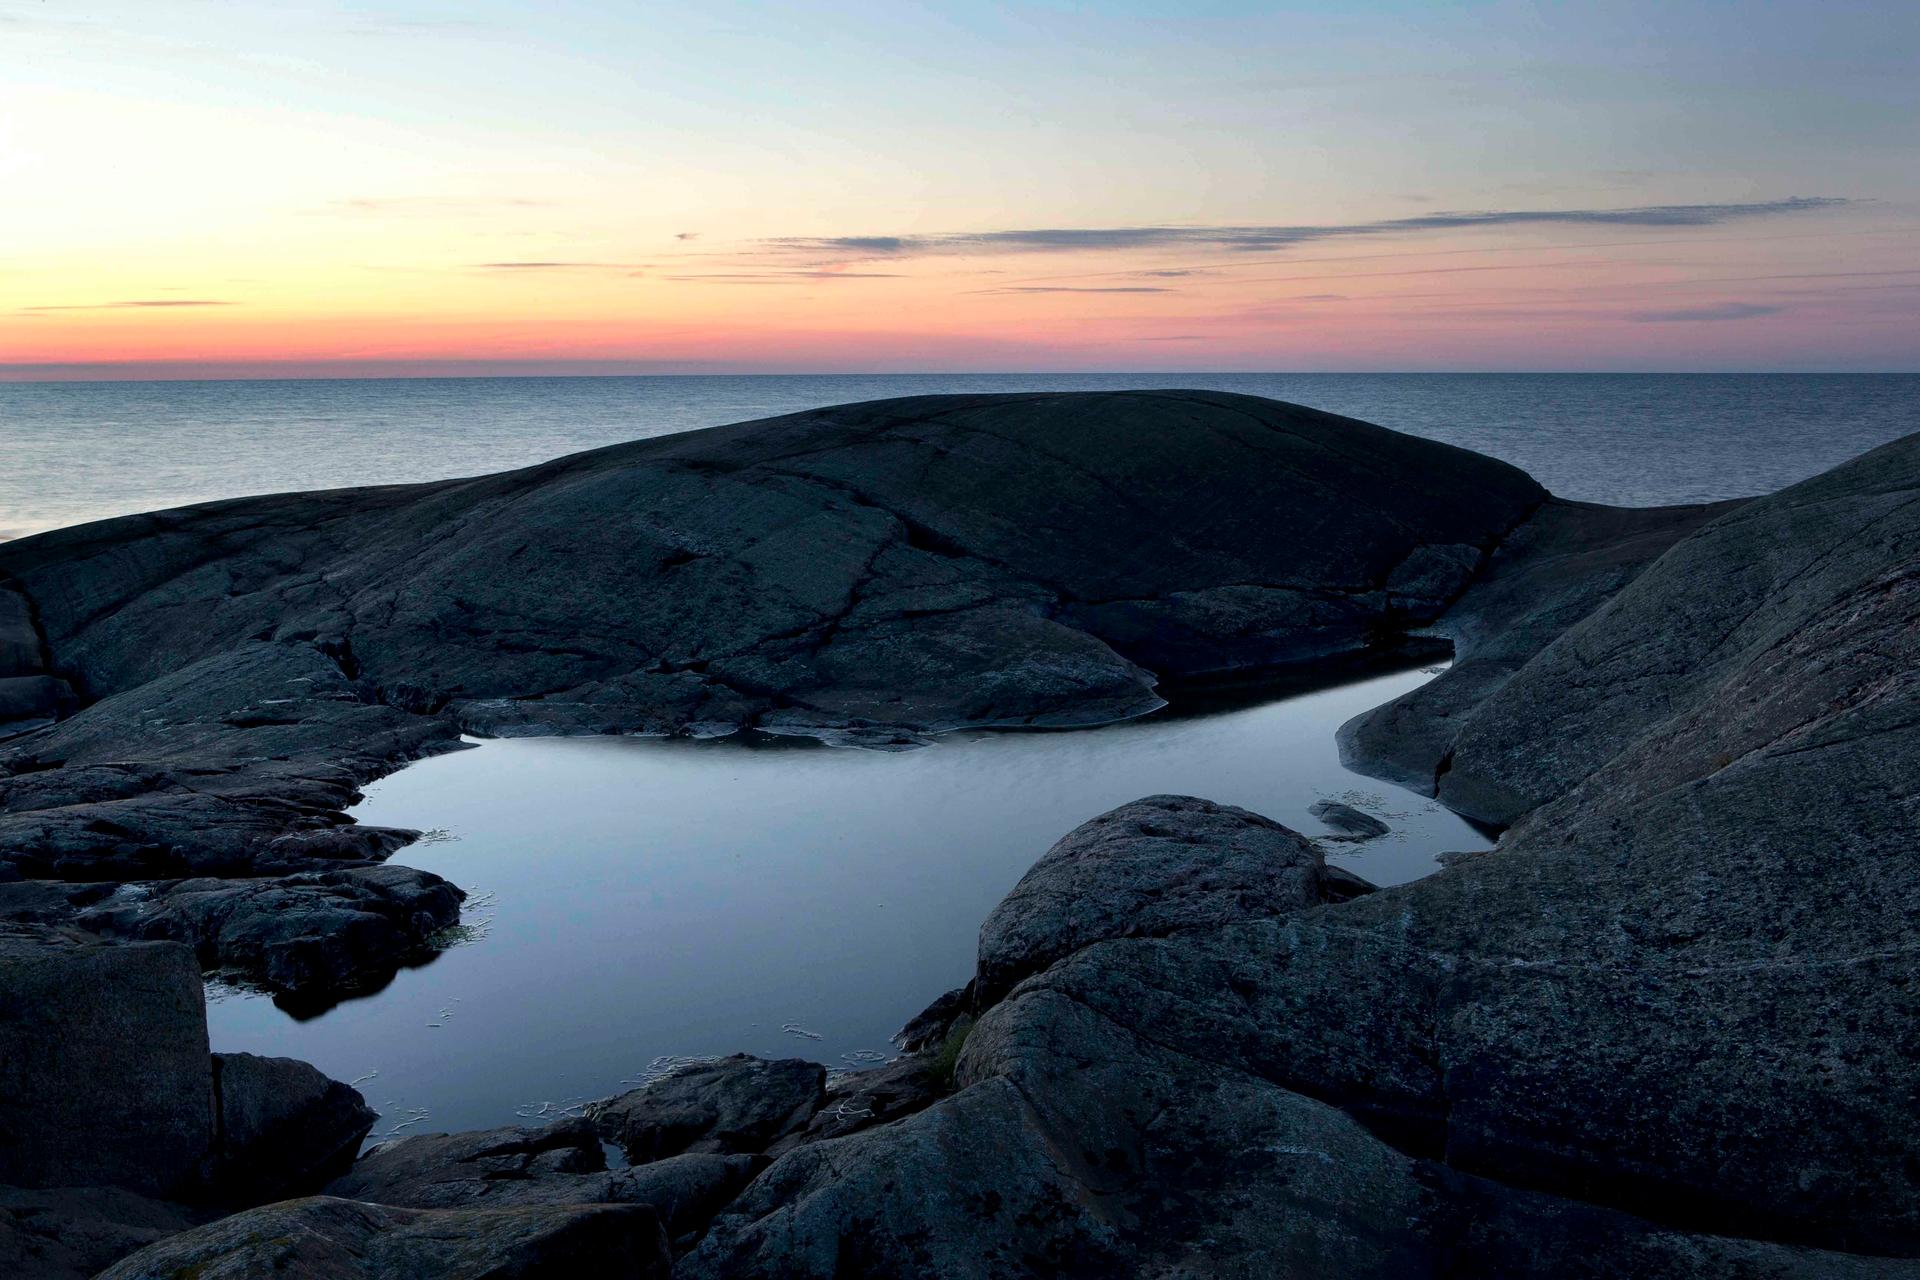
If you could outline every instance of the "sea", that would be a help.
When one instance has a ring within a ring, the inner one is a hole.
[[[1154,792],[1192,793],[1259,811],[1316,838],[1333,835],[1310,814],[1317,800],[1340,800],[1379,815],[1392,831],[1374,842],[1326,844],[1330,859],[1383,886],[1432,874],[1441,853],[1488,848],[1494,838],[1421,795],[1348,772],[1334,747],[1339,724],[1436,676],[1435,667],[1386,672],[1305,693],[1171,708],[1136,721],[1064,733],[953,733],[916,752],[878,753],[795,743],[614,738],[493,740],[409,766],[368,786],[354,817],[427,833],[394,859],[443,874],[470,892],[461,925],[381,988],[315,1016],[214,976],[208,985],[212,1047],[304,1059],[358,1088],[381,1115],[369,1139],[554,1120],[692,1060],[741,1051],[858,1071],[889,1058],[891,1033],[933,998],[969,978],[980,921],[1056,838],[1108,808]],[[616,442],[856,400],[956,392],[1188,387],[1287,399],[1489,453],[1523,467],[1564,498],[1635,506],[1693,502],[1770,492],[1920,428],[1920,375],[1135,375],[1113,374],[498,379],[0,384],[0,533],[14,537],[109,516],[244,494],[476,475]]]
[[[957,374],[0,383],[0,537],[15,537],[110,516],[241,495],[483,474],[608,444],[835,404],[907,395],[1002,391],[1191,388],[1231,391],[1292,401],[1481,451],[1519,465],[1563,498],[1631,505],[1683,503],[1769,492],[1920,427],[1920,375],[1337,374],[961,375]]]

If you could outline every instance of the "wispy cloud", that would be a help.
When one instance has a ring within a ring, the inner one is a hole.
[[[1840,197],[1797,197],[1773,201],[1569,210],[1501,210],[1438,213],[1357,223],[1309,225],[1268,224],[1213,226],[1156,225],[1096,228],[1045,228],[911,235],[774,238],[761,243],[774,252],[824,252],[878,256],[911,256],[945,253],[1011,253],[1057,251],[1112,251],[1149,249],[1270,250],[1330,239],[1400,233],[1543,225],[1595,225],[1664,228],[1713,226],[1737,220],[1826,210],[1853,203]]]
[[[679,282],[710,282],[744,284],[789,284],[826,280],[824,281],[901,278],[903,273],[843,270],[829,267],[785,271],[692,273],[665,275],[661,279]]]
[[[642,265],[635,263],[553,260],[518,260],[474,263],[477,269],[507,271],[572,270],[631,270]]]
[[[441,216],[463,213],[481,213],[553,207],[556,202],[542,199],[520,197],[396,196],[392,197],[358,197],[335,201],[323,208],[326,213],[371,216]]]
[[[1780,312],[1784,308],[1773,305],[1762,305],[1739,302],[1728,302],[1706,306],[1646,311],[1630,313],[1630,319],[1639,322],[1721,321],[1746,319]]]
[[[141,308],[176,308],[219,307],[239,305],[231,301],[208,299],[139,299],[85,304],[63,304],[31,306],[20,309],[27,312],[39,312]]]
[[[1166,287],[1156,286],[1007,286],[971,292],[986,294],[1163,294],[1177,291]]]

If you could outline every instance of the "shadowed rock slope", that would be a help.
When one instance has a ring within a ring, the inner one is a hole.
[[[885,746],[962,725],[1076,725],[1141,714],[1160,705],[1155,683],[1234,675],[1391,647],[1438,616],[1545,493],[1513,467],[1458,449],[1295,406],[1212,392],[922,397],[849,406],[622,445],[480,479],[243,499],[103,522],[0,545],[0,600],[16,665],[77,691],[85,709],[0,747],[0,878],[0,917],[84,922],[114,936],[169,937],[296,994],[372,981],[457,913],[457,890],[421,873],[370,877],[363,870],[411,837],[345,822],[357,786],[412,758],[456,745],[458,733],[723,732],[749,727]],[[104,886],[132,879],[158,882],[149,901],[106,900]],[[278,877],[271,889],[224,895],[206,877]]]

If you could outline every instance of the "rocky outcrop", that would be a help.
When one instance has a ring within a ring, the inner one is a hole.
[[[734,1055],[684,1067],[641,1088],[591,1106],[588,1116],[602,1138],[619,1146],[635,1165],[684,1153],[747,1154],[762,1152],[780,1139],[805,1127],[824,1100],[825,1068],[798,1058],[770,1061],[743,1055]]]
[[[1212,392],[928,397],[844,407],[623,445],[483,479],[237,500],[83,526],[0,545],[0,648],[77,690],[85,708],[0,750],[0,877],[85,883],[280,876],[382,859],[410,834],[365,830],[342,818],[359,785],[469,733],[720,733],[749,728],[886,747],[962,725],[1076,725],[1141,714],[1162,704],[1155,686],[1390,651],[1439,614],[1545,494],[1514,468],[1467,452],[1294,406]],[[193,929],[204,956],[274,986],[272,955]],[[383,937],[389,971],[419,940],[403,931]],[[316,932],[350,924],[313,915]]]
[[[1452,763],[1453,742],[1477,709],[1546,646],[1611,598],[1672,546],[1704,523],[1741,505],[1739,501],[1671,508],[1615,508],[1553,499],[1542,505],[1527,522],[1502,542],[1482,574],[1429,630],[1452,641],[1455,660],[1436,679],[1343,725],[1338,738],[1343,760],[1349,766],[1432,796]]]
[[[246,1280],[263,1275],[295,1275],[310,1280],[571,1280],[585,1276],[616,1276],[633,1280],[667,1280],[672,1262],[657,1214],[641,1205],[564,1205],[500,1209],[421,1211],[316,1196],[272,1205],[237,1214],[148,1246],[103,1272],[99,1280]]]
[[[76,924],[104,935],[148,940],[165,939],[189,943],[207,968],[230,968],[299,1007],[325,1006],[343,994],[382,984],[397,963],[429,957],[433,935],[457,922],[464,893],[433,873],[395,865],[350,865],[343,868],[268,879],[226,880],[207,878],[147,885],[114,895],[78,913]]]
[[[1039,969],[985,1011],[964,1042],[954,1095],[900,1121],[786,1153],[721,1216],[680,1272],[697,1278],[874,1274],[1024,1275],[1881,1276],[1920,1274],[1920,1135],[1911,1105],[1920,1053],[1914,946],[1920,725],[1920,436],[1781,493],[1714,516],[1537,649],[1451,738],[1471,810],[1516,823],[1497,850],[1458,860],[1431,878],[1338,903],[1299,904],[1203,928],[1091,940]]]
[[[1158,935],[1283,914],[1329,900],[1325,859],[1312,844],[1283,826],[1246,810],[1185,796],[1152,796],[1100,815],[1070,832],[1041,858],[988,917],[981,930],[974,1002],[989,1005],[1022,979],[1101,939]]]
[[[1099,394],[930,397],[847,406],[613,447],[479,480],[240,500],[80,527],[6,544],[0,562],[33,601],[55,662],[95,698],[138,687],[197,660],[263,640],[325,652],[380,702],[422,712],[505,698],[580,707],[616,684],[631,713],[685,723],[708,694],[827,723],[864,720],[906,730],[1002,720],[1101,718],[1152,697],[1134,663],[1180,678],[1365,648],[1382,630],[1435,617],[1501,537],[1545,497],[1516,469],[1451,447],[1260,398],[1192,391]]]
[[[963,1056],[963,1092],[899,1123],[793,1151],[751,1184],[675,1272],[680,1277],[797,1280],[855,1275],[980,1277],[1290,1276],[1501,1277],[1520,1275],[1603,1277],[1858,1277],[1914,1274],[1898,1263],[1673,1230],[1630,1215],[1477,1179],[1394,1148],[1344,1112],[1246,1071],[1153,1044],[1103,1015],[1051,993],[1016,994],[984,1019]]]
[[[724,1058],[599,1106],[591,1122],[640,1166],[597,1166],[583,1127],[470,1135],[376,1151],[337,1186],[439,1209],[301,1200],[152,1245],[111,1275],[244,1274],[303,1264],[320,1274],[460,1275],[548,1265],[550,1240],[588,1231],[567,1275],[664,1267],[658,1203],[682,1248],[681,1277],[995,1276],[1880,1277],[1920,1275],[1920,1014],[1913,929],[1920,907],[1920,436],[1778,494],[1728,508],[1626,513],[1534,501],[1475,473],[1447,478],[1493,533],[1454,542],[1392,516],[1329,551],[1318,494],[1385,515],[1346,467],[1379,440],[1223,399],[1127,397],[853,408],[572,458],[508,478],[308,497],[291,528],[246,503],[157,518],[140,556],[80,531],[6,564],[33,597],[36,623],[90,698],[109,680],[139,681],[17,747],[10,768],[36,872],[199,857],[164,838],[194,806],[189,761],[217,757],[237,814],[208,844],[234,868],[302,874],[282,858],[370,864],[382,837],[344,827],[325,799],[386,764],[364,729],[399,753],[433,749],[453,727],[714,729],[738,723],[894,741],[951,723],[1116,714],[1159,675],[1199,676],[1356,648],[1420,625],[1450,629],[1463,655],[1448,677],[1344,731],[1348,752],[1507,833],[1421,882],[1376,891],[1330,872],[1311,842],[1252,813],[1155,796],[1071,832],[986,923],[975,982],[939,1000],[902,1034],[917,1054],[827,1092],[817,1066]],[[1210,487],[1156,443],[1117,461],[1088,442],[1147,402],[1243,463],[1229,484]],[[18,919],[117,918],[126,901],[77,874],[0,893]],[[564,590],[539,568],[593,510],[660,555],[623,564],[583,546]],[[199,675],[149,673],[116,617],[206,646]],[[1428,477],[1369,456],[1433,520],[1457,518]],[[246,692],[261,673],[331,691],[314,705]],[[104,797],[116,740],[146,753],[118,800]],[[632,1195],[639,1223],[546,1198]],[[1166,532],[1138,565],[1097,564],[1093,541],[1133,546]],[[562,609],[574,611],[578,652],[543,646]],[[284,746],[268,783],[235,743]],[[1337,592],[1280,574],[1283,554],[1320,582],[1366,582]],[[1004,509],[980,494],[1026,464]],[[740,1172],[771,1161],[706,1224]],[[265,599],[302,629],[260,626]],[[456,537],[418,546],[425,520]]]
[[[369,1149],[326,1189],[328,1195],[411,1208],[497,1207],[508,1204],[611,1202],[605,1173],[606,1160],[591,1126],[582,1120],[563,1120],[547,1126],[519,1126],[451,1134],[421,1134],[389,1139]]]

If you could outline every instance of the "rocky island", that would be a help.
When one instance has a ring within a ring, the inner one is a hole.
[[[921,397],[848,406],[623,445],[480,479],[243,499],[96,523],[0,545],[0,924],[0,1270],[25,1276],[881,1276],[1920,1276],[1920,435],[1762,499],[1632,510],[1565,502],[1497,460],[1297,406],[1214,392]],[[1318,677],[1450,649],[1447,673],[1342,729],[1344,758],[1501,831],[1497,847],[1390,890],[1329,867],[1315,844],[1262,816],[1190,796],[1147,796],[1066,833],[983,924],[976,976],[904,1028],[894,1063],[830,1082],[814,1064],[736,1058],[695,1065],[556,1125],[391,1140],[354,1159],[373,1117],[356,1093],[297,1062],[209,1052],[198,976],[219,968],[312,1006],[379,984],[460,914],[458,887],[386,860],[416,834],[354,825],[343,812],[365,783],[472,734],[761,732],[896,749],[961,726],[1068,727],[1145,714],[1194,685]]]

